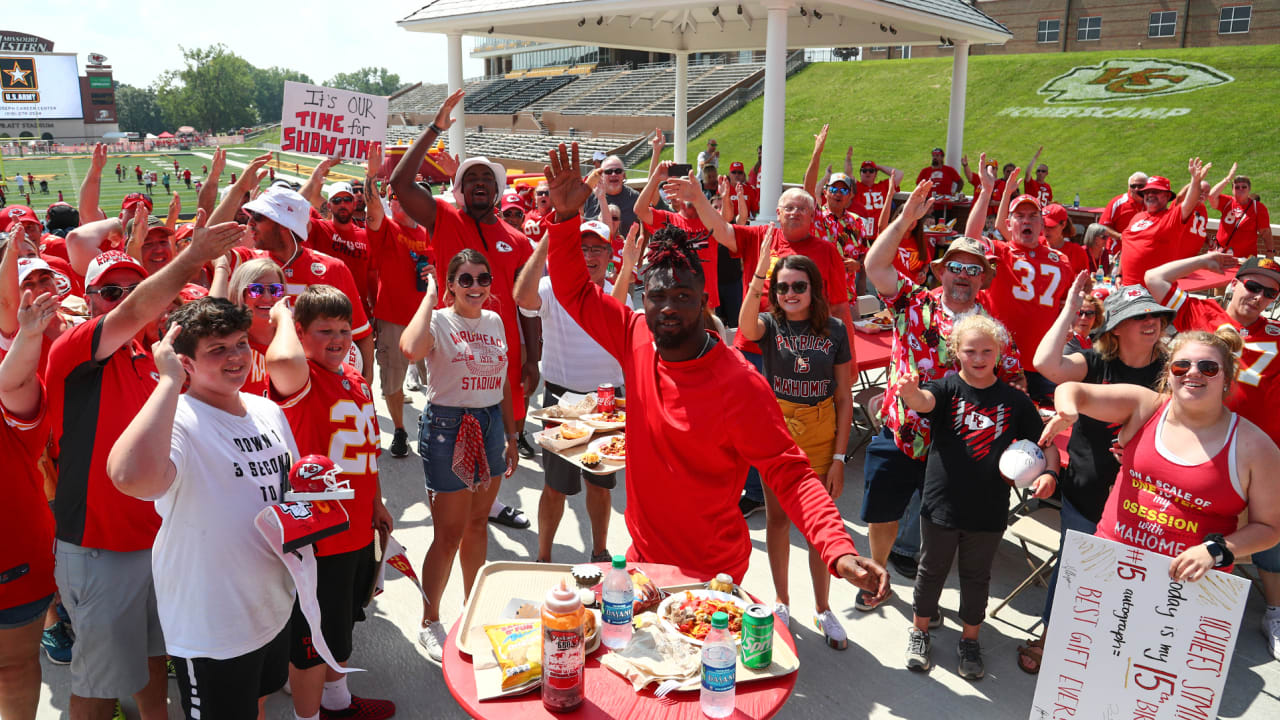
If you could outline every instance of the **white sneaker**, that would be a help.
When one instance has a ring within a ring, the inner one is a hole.
[[[406,372],[405,391],[422,391],[421,381],[415,364],[411,364]]]
[[[429,658],[437,662],[442,662],[443,656],[443,649],[446,641],[447,631],[441,622],[435,620],[420,630],[418,637],[419,644],[423,646],[427,651]]]
[[[824,634],[827,644],[834,649],[843,650],[847,649],[847,633],[833,611],[829,609],[814,617],[814,625]]]
[[[789,607],[785,604],[780,602],[775,603],[774,612],[781,626],[789,629],[790,617]]]
[[[1265,612],[1261,619],[1261,630],[1263,634],[1268,640],[1268,646],[1271,653],[1275,659],[1280,660],[1280,613],[1275,613]]]

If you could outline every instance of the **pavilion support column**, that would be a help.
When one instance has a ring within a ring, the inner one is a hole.
[[[950,99],[946,148],[946,163],[961,172],[960,159],[964,153],[964,130],[967,81],[967,70],[969,50],[969,41],[956,41],[953,53],[953,70]]]
[[[689,56],[687,52],[677,52],[676,57],[674,139],[673,161],[677,163],[687,163],[688,127],[688,64]]]
[[[448,90],[450,94],[463,87],[463,70],[462,39],[461,33],[447,33]],[[466,126],[464,105],[465,99],[463,103],[459,103],[455,108],[453,114],[455,122],[449,130],[448,144],[450,152],[456,154],[460,161],[466,159],[465,140],[465,130]]]
[[[787,33],[788,13],[793,4],[790,0],[773,0],[767,4],[766,50],[765,59],[766,66],[762,142],[759,222],[766,223],[776,220],[776,211],[778,199],[781,194],[785,136],[784,131],[786,100],[785,88],[787,55]]]

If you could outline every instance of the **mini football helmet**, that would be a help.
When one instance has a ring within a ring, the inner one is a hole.
[[[285,493],[285,500],[290,501],[333,500],[347,500],[355,498],[355,491],[350,486],[348,480],[339,477],[341,470],[330,458],[315,453],[304,457],[294,463],[289,473],[290,490]]]

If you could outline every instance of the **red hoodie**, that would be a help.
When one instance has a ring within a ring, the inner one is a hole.
[[[673,564],[694,577],[709,578],[724,571],[740,582],[748,568],[751,546],[747,525],[736,506],[750,465],[757,468],[786,511],[833,572],[838,557],[857,554],[834,503],[786,429],[777,402],[763,376],[723,342],[717,342],[705,356],[684,362],[665,362],[658,355],[643,314],[620,305],[590,281],[581,250],[579,218],[550,226],[550,275],[555,296],[571,317],[620,363],[624,373],[627,401],[627,471],[625,520],[633,543],[627,554],[630,560]]]

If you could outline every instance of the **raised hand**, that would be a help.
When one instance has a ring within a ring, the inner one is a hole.
[[[993,189],[996,179],[996,167],[988,165],[986,153],[985,152],[980,155],[980,179],[983,190],[990,188]]]
[[[105,166],[108,155],[108,149],[106,145],[101,143],[96,143],[92,151],[90,172],[94,174],[100,174]]]
[[[380,172],[383,160],[383,152],[382,143],[375,142],[370,145],[368,153],[368,157],[366,165],[367,175],[370,177],[376,177]]]
[[[668,196],[674,196],[685,202],[694,203],[702,196],[701,184],[697,178],[696,170],[691,170],[687,178],[681,177],[674,177],[668,178],[664,185]]]
[[[635,221],[631,226],[625,238],[622,254],[622,261],[624,265],[628,264],[634,268],[638,267],[645,247],[645,240],[640,232],[641,223]]]
[[[544,168],[544,175],[548,183],[549,197],[559,219],[566,220],[578,214],[580,209],[591,195],[591,189],[582,179],[578,144],[574,142],[569,148],[562,143],[548,153],[550,162]]]
[[[1229,269],[1235,268],[1239,266],[1240,262],[1239,258],[1227,253],[1221,252],[1210,252],[1203,255],[1202,259],[1205,269],[1211,270],[1218,273],[1224,273]]]
[[[152,345],[153,357],[156,368],[161,377],[165,377],[180,383],[184,382],[186,378],[186,372],[173,346],[173,342],[181,331],[181,326],[174,324],[168,330],[162,339]]]
[[[23,333],[30,337],[36,337],[42,335],[48,328],[56,316],[58,305],[57,297],[50,293],[42,293],[37,298],[31,290],[24,290],[19,305],[17,317],[19,328],[19,333]]]
[[[655,128],[654,136],[651,141],[652,153],[655,157],[659,156],[665,147],[665,134],[661,128]]]
[[[723,199],[727,200],[730,192],[730,183],[727,175],[721,175],[718,177],[717,190],[717,195]]]
[[[451,178],[456,177],[457,171],[460,165],[459,155],[442,152],[434,156],[435,163]]]
[[[773,235],[777,232],[778,227],[776,222],[770,225],[769,230],[764,233],[759,250],[757,266],[755,270],[755,275],[761,276],[766,275],[772,261],[772,249]]]
[[[454,123],[454,119],[452,116],[453,109],[461,102],[465,94],[464,90],[460,88],[452,93],[444,102],[435,117],[433,122],[435,126],[441,130],[448,130]]]
[[[233,222],[227,222],[210,227],[199,227],[193,232],[192,241],[186,253],[194,253],[193,257],[198,258],[205,262],[210,262],[224,255],[238,244],[245,232],[245,227]]]
[[[817,153],[821,153],[825,146],[829,128],[829,124],[824,124],[818,134],[814,136],[815,138],[814,146]]]
[[[1087,270],[1082,270],[1077,274],[1067,295],[1068,308],[1073,313],[1081,308],[1089,287],[1092,281],[1092,277]]]
[[[933,207],[933,199],[931,195],[934,186],[932,181],[926,180],[917,185],[907,200],[902,215],[910,221],[915,222],[926,216]]]
[[[218,148],[214,151],[209,174],[209,178],[218,178],[226,168],[226,151],[222,148]]]
[[[1188,168],[1192,181],[1198,189],[1200,183],[1203,182],[1212,166],[1212,163],[1203,163],[1199,157],[1190,158]]]
[[[277,327],[282,323],[288,323],[293,321],[293,312],[289,298],[286,296],[277,301],[271,308],[269,315],[270,324],[273,328]]]
[[[314,170],[313,174],[322,178],[327,177],[332,168],[341,162],[341,159],[337,157],[328,157],[321,161]],[[261,159],[264,165],[266,161],[260,157],[255,159],[246,171],[246,175],[255,168],[254,167]],[[269,160],[270,154],[264,156]]]

